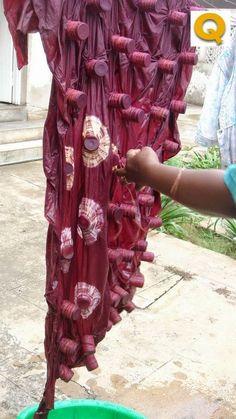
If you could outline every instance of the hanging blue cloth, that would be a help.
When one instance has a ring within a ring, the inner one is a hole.
[[[236,164],[232,165],[225,171],[224,178],[225,183],[231,194],[233,198],[235,203],[236,203]]]

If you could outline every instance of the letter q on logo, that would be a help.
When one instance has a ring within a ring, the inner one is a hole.
[[[191,45],[196,47],[201,46],[218,46],[228,42],[230,39],[230,12],[226,10],[213,10],[209,11],[191,11]]]

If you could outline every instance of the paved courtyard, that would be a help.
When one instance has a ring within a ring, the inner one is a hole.
[[[144,264],[143,268],[146,278],[146,286],[136,295],[137,310],[130,315],[123,315],[123,321],[109,332],[105,340],[98,346],[97,353],[100,369],[90,373],[83,369],[77,369],[72,382],[68,384],[58,381],[56,399],[75,398],[93,398],[110,400],[131,407],[143,413],[150,419],[232,419],[236,417],[236,263],[229,258],[162,234],[152,233],[149,237],[149,249],[156,253],[156,262],[151,265]],[[44,261],[46,230],[47,226],[43,216],[45,182],[40,161],[0,168],[0,186],[1,274],[0,312],[1,316],[0,337],[0,419],[13,419],[25,406],[38,403],[42,395],[45,378],[45,364],[43,346],[46,306],[44,299],[45,265]]]

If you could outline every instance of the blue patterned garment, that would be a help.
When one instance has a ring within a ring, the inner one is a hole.
[[[209,86],[207,90],[205,100],[196,135],[196,140],[198,144],[208,147],[215,144],[219,144],[221,155],[222,168],[226,168],[231,164],[236,162],[236,31],[231,40],[230,45],[225,47],[213,69],[212,74],[209,80]]]
[[[226,185],[229,190],[230,191],[235,203],[236,203],[236,164],[232,165],[225,171],[224,177],[224,181]]]

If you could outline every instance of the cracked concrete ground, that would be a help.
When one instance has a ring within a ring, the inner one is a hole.
[[[236,419],[236,263],[229,258],[162,234],[152,233],[149,237],[149,250],[154,251],[157,257],[153,265],[142,264],[146,279],[146,286],[134,297],[138,309],[130,315],[123,315],[123,321],[111,330],[104,341],[98,346],[97,357],[100,367],[91,374],[82,368],[77,370],[71,383],[58,382],[56,399],[75,398],[93,398],[104,399],[120,403],[144,413],[148,419]],[[45,364],[43,346],[46,306],[44,299],[45,266],[44,261],[46,230],[47,226],[43,217],[44,191],[45,183],[40,162],[1,167],[0,187],[1,195],[0,213],[1,219],[1,277],[0,310],[1,314],[0,337],[0,419],[12,419],[26,406],[39,402],[43,391],[45,376]]]

